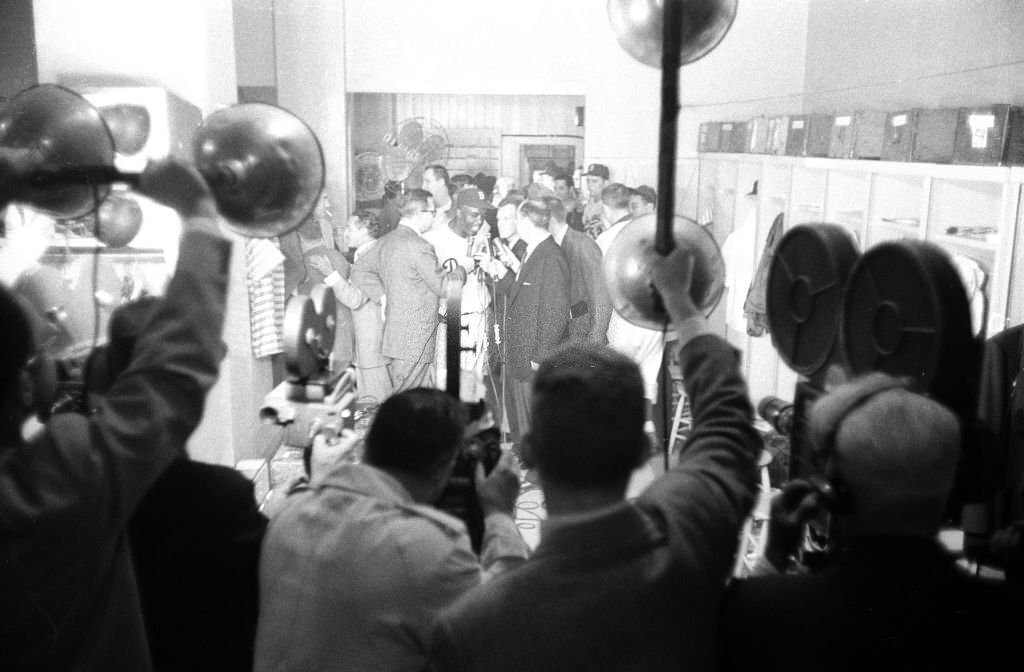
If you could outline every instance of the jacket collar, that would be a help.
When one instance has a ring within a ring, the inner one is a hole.
[[[617,554],[626,549],[641,548],[664,543],[666,534],[655,525],[653,520],[630,502],[624,502],[583,514],[550,518],[543,523],[541,540],[534,554],[535,558],[552,557],[574,558],[591,557],[605,557]]]
[[[346,463],[337,466],[318,483],[313,484],[314,490],[331,489],[339,489],[381,500],[396,505],[414,505],[415,503],[411,495],[399,481],[385,471],[363,463],[351,464]]]

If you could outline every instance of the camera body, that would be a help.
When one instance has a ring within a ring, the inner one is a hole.
[[[500,430],[494,424],[485,400],[474,402],[464,402],[469,419],[463,444],[460,448],[448,483],[436,505],[440,509],[464,521],[469,533],[473,550],[479,554],[481,550],[484,531],[484,515],[477,496],[475,484],[475,475],[477,464],[482,464],[486,475],[490,473],[501,457]]]

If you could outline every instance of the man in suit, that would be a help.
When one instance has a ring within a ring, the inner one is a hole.
[[[601,345],[607,343],[607,330],[612,311],[611,301],[603,274],[601,249],[594,240],[585,234],[570,227],[566,219],[566,210],[559,198],[545,199],[551,211],[551,231],[553,239],[559,244],[566,257],[570,273],[570,315],[567,340],[572,343],[593,343]]]
[[[509,427],[508,418],[511,402],[508,398],[507,378],[504,374],[504,362],[506,358],[506,342],[505,338],[507,311],[506,295],[495,291],[495,278],[488,277],[487,285],[492,297],[489,309],[487,364],[484,380],[486,400],[494,415],[496,424],[504,429]],[[525,254],[526,242],[518,236],[516,224],[518,206],[523,200],[522,193],[514,192],[509,194],[499,202],[496,219],[497,238],[492,242],[497,254],[518,270],[518,264]]]
[[[821,669],[840,670],[995,669],[1019,634],[1024,598],[1021,587],[969,576],[937,540],[959,463],[961,435],[957,416],[938,402],[908,390],[906,382],[878,372],[839,386],[813,404],[808,414],[809,437],[828,487],[821,481],[792,480],[773,503],[765,560],[755,565],[755,573],[776,573],[733,582],[725,602],[723,654],[726,669]],[[777,574],[787,571],[803,537],[803,525],[824,509],[831,511],[830,529],[838,531],[839,559],[816,572],[790,576]]]
[[[497,259],[488,260],[485,270],[497,280],[494,291],[505,299],[505,373],[511,394],[510,423],[514,442],[518,443],[529,426],[530,407],[529,400],[531,381],[541,362],[563,343],[569,315],[569,270],[564,256],[549,232],[550,212],[544,200],[527,200],[519,205],[516,223],[518,234],[526,243],[525,255],[515,271],[516,260],[505,257],[505,263]]]
[[[349,279],[334,271],[322,261],[315,259],[310,261],[318,271],[326,276],[324,283],[332,289],[338,304],[351,311],[355,336],[355,360],[357,376],[357,388],[360,398],[368,398],[379,404],[391,394],[391,382],[386,361],[381,351],[383,324],[381,305],[384,294],[383,286],[373,269],[377,266],[380,247],[377,242],[385,230],[385,223],[373,211],[360,210],[349,219],[346,234],[347,243],[355,247],[354,258]]]
[[[693,410],[693,431],[676,465],[633,500],[624,499],[632,470],[647,460],[641,375],[635,363],[609,348],[591,344],[567,347],[544,362],[536,376],[533,393],[533,424],[525,447],[539,474],[548,513],[535,554],[521,567],[466,595],[438,618],[432,648],[434,670],[552,671],[577,670],[712,671],[717,663],[720,600],[736,549],[739,531],[754,501],[755,459],[762,443],[752,425],[752,409],[738,367],[738,353],[712,331],[690,298],[691,257],[677,249],[671,256],[655,260],[653,278],[679,336],[684,379]]]
[[[394,392],[415,387],[431,387],[435,385],[434,352],[438,320],[438,299],[443,296],[442,275],[434,249],[421,235],[430,228],[436,213],[433,197],[422,189],[412,189],[402,199],[400,223],[394,231],[379,240],[376,273],[383,285],[385,297],[385,322],[380,350],[386,359],[392,388]]]

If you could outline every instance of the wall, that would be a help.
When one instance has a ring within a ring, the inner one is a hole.
[[[609,164],[613,177],[631,184],[656,183],[657,147],[660,107],[660,72],[634,61],[617,44],[607,21],[605,3],[598,0],[510,0],[469,4],[453,0],[412,3],[397,0],[346,3],[346,71],[349,91],[486,94],[569,94],[586,96],[585,161]],[[679,156],[695,155],[697,125],[701,119],[724,117],[742,118],[779,109],[789,112],[799,107],[803,80],[808,0],[787,0],[781,12],[778,3],[742,1],[731,32],[709,56],[682,69]],[[693,195],[696,183],[692,161],[684,161],[678,182]],[[695,199],[686,201],[691,212],[695,211]]]
[[[0,0],[0,103],[38,81],[35,48],[35,38],[33,24],[33,0]]]
[[[228,0],[180,0],[174,3],[163,0],[92,0],[88,2],[68,2],[64,0],[34,0],[35,32],[40,82],[81,81],[83,76],[113,80],[134,80],[164,87],[196,105],[206,114],[219,106],[234,103],[236,95],[235,67],[231,4]]]
[[[1024,38],[1024,6],[1016,0],[812,0],[808,22],[805,106],[808,112],[824,112],[858,108],[897,109],[910,106],[936,107],[1001,102],[1024,102]]]

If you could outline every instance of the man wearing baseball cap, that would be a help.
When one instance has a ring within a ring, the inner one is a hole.
[[[592,238],[596,238],[606,227],[603,221],[603,213],[601,195],[604,188],[610,181],[610,173],[608,167],[602,164],[593,163],[588,165],[586,170],[583,174],[588,194],[588,199],[583,211],[583,224],[586,231]]]
[[[484,223],[484,212],[495,208],[483,198],[476,186],[469,186],[457,192],[454,198],[455,217],[443,225],[437,225],[423,236],[434,248],[441,265],[451,259],[464,268],[468,275],[462,294],[462,326],[469,331],[463,334],[462,345],[473,350],[462,353],[461,395],[467,400],[474,401],[486,396],[483,381],[484,350],[487,333],[487,308],[489,304],[489,295],[481,274],[473,272],[476,266],[474,251],[481,248],[486,250],[488,232]],[[446,329],[442,324],[436,343],[436,368],[439,382],[446,380]],[[442,313],[444,308],[444,299],[442,298]]]

